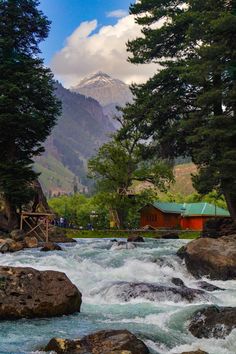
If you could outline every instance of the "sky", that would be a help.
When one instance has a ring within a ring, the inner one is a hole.
[[[129,15],[129,7],[131,0],[40,0],[40,8],[52,23],[49,37],[41,45],[42,54],[45,60],[45,64],[51,68],[56,78],[63,83],[67,88],[77,84],[82,78],[98,71],[102,71],[129,84],[135,82],[139,83],[145,81],[158,69],[156,64],[141,65],[137,66],[127,62],[128,54],[126,50],[126,42],[140,36],[140,27],[135,22],[133,16]]]

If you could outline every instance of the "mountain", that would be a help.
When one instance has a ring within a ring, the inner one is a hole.
[[[56,95],[62,103],[62,114],[58,121],[57,125],[48,139],[45,145],[46,150],[44,155],[36,159],[36,170],[42,173],[40,179],[44,189],[48,194],[68,193],[73,191],[73,184],[78,184],[80,191],[91,183],[87,178],[87,161],[106,140],[107,142],[109,133],[114,132],[114,126],[108,117],[104,114],[103,109],[99,103],[94,99],[71,91],[64,88],[61,84],[57,83],[55,89]]]
[[[121,81],[117,79],[112,78],[107,74],[100,71],[87,77],[83,79],[75,86],[71,87],[71,91],[82,94],[88,97],[92,97],[100,103],[103,108],[104,112],[110,119],[117,114],[116,106],[120,106],[122,107],[127,103],[132,101],[132,94],[130,90],[128,85]],[[112,123],[116,125],[115,121]]]

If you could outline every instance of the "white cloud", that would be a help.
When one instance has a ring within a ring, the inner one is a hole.
[[[50,66],[58,79],[62,81],[67,88],[78,83],[84,77],[97,71],[102,71],[129,84],[133,82],[139,83],[144,81],[154,74],[158,68],[157,64],[135,65],[127,62],[128,54],[126,50],[126,44],[128,40],[134,39],[141,35],[141,31],[140,26],[135,23],[133,16],[129,15],[118,20],[115,25],[103,26],[99,29],[98,24],[96,20],[89,22],[83,22],[67,39],[65,47],[54,56]]]
[[[121,18],[127,16],[127,14],[128,14],[126,10],[125,10],[120,9],[116,10],[106,13],[106,16],[109,18]]]

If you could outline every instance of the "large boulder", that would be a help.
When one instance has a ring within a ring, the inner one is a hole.
[[[209,306],[211,307],[204,308],[196,312],[191,320],[189,327],[190,332],[197,338],[209,338],[214,337],[219,338],[223,338],[229,334],[236,326],[236,308],[229,307],[225,307]]]
[[[39,271],[31,268],[15,267],[6,267],[0,266],[0,320],[7,319],[46,317],[65,315],[80,311],[81,301],[82,296],[78,289],[71,282],[64,273],[52,271]]]
[[[44,243],[42,248],[41,249],[42,252],[57,251],[62,251],[62,249],[58,244],[50,242],[45,242],[47,243]]]
[[[211,279],[218,279],[223,280],[236,279],[236,235],[231,236],[227,236],[216,239],[208,238],[200,238],[192,241],[178,251],[177,255],[184,259],[185,259],[186,266],[189,272],[197,278],[199,278],[203,276],[207,276]]]
[[[35,248],[39,247],[39,243],[36,237],[34,236],[26,236],[24,240],[25,247],[28,248]]]
[[[9,239],[0,239],[0,253],[15,252],[22,250],[24,247],[24,243],[20,241],[15,241],[11,239],[7,238]]]
[[[43,350],[47,352],[54,352],[60,354],[125,354],[148,354],[150,353],[148,349],[145,344],[134,335],[126,330],[104,330],[89,335],[84,337],[80,340],[72,340],[56,338],[53,338]]]
[[[111,285],[109,287],[94,291],[97,293],[98,291],[103,297],[108,298],[114,296],[120,300],[126,302],[130,301],[137,298],[145,299],[151,301],[158,302],[167,300],[172,301],[177,303],[181,301],[185,301],[189,303],[196,301],[209,300],[210,296],[202,290],[189,288],[185,286],[172,286],[156,284],[148,283],[119,282]]]

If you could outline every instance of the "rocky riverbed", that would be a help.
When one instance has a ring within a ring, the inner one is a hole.
[[[18,354],[40,352],[49,348],[49,343],[66,343],[74,348],[74,353],[95,352],[94,343],[99,343],[100,352],[110,349],[115,353],[137,354],[133,349],[137,340],[144,353],[148,352],[155,354],[205,353],[214,354],[236,354],[235,308],[236,304],[236,280],[209,280],[206,275],[197,275],[198,279],[189,273],[183,260],[176,255],[177,250],[189,242],[182,240],[147,240],[135,243],[135,247],[117,247],[109,240],[78,240],[75,245],[60,244],[62,250],[43,252],[38,249],[27,249],[14,253],[1,254],[1,264],[7,272],[14,273],[10,267],[30,267],[36,269],[47,275],[51,293],[59,291],[63,300],[68,285],[74,292],[73,283],[82,292],[83,300],[80,314],[75,307],[73,314],[60,317],[11,320],[0,320],[0,353]],[[68,277],[63,278],[66,285],[60,291],[50,277],[54,274],[53,281],[60,275],[54,272],[44,273],[48,270],[63,272]],[[33,298],[38,292],[30,294]],[[35,276],[37,272],[29,270]],[[35,288],[42,286],[35,283]],[[71,285],[66,284],[68,278]],[[78,345],[82,346],[78,352]],[[14,296],[14,290],[10,296]]]

